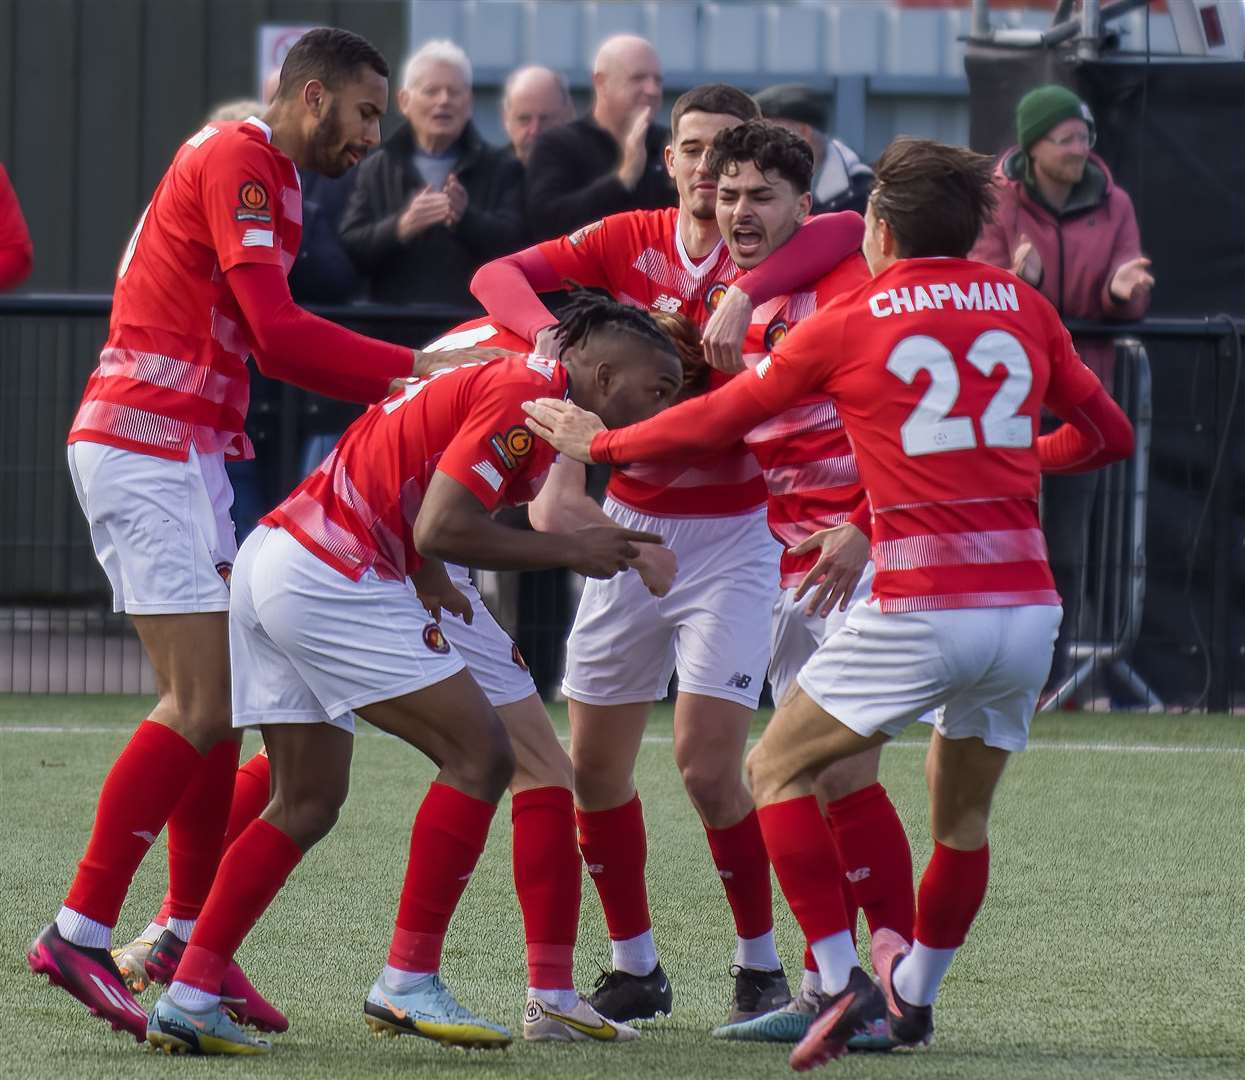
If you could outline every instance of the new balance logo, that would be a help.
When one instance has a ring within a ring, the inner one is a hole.
[[[472,466],[472,471],[482,478],[495,492],[500,490],[502,483],[502,476],[494,466],[488,461],[481,461]]]
[[[757,379],[763,379],[767,375],[772,366],[772,356],[766,355],[754,369]]]
[[[586,866],[587,872],[591,875],[603,874],[604,868],[603,864],[587,864]]]
[[[219,129],[211,126],[206,126],[188,140],[187,141],[189,145],[197,149],[205,142],[212,137],[219,134]]]
[[[664,313],[673,314],[677,313],[682,303],[681,299],[663,293],[652,302],[652,307]]]
[[[263,247],[273,248],[274,244],[274,234],[272,230],[265,230],[250,228],[245,231],[241,240],[242,246]]]
[[[724,882],[733,878],[733,871],[720,869],[717,871],[719,876]]]
[[[846,872],[846,876],[849,882],[856,883],[868,879],[871,872],[868,866]]]
[[[752,675],[736,672],[726,682],[727,686],[745,689],[749,687],[752,680]]]
[[[149,844],[153,844],[158,837],[149,831],[138,830],[131,833],[133,835]]]

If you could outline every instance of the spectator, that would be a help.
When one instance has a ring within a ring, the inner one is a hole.
[[[1090,110],[1074,93],[1063,87],[1048,84],[1026,94],[1017,107],[1018,145],[1002,155],[995,176],[999,200],[993,221],[984,227],[970,257],[1010,269],[1039,290],[1054,304],[1064,319],[1129,320],[1141,318],[1147,311],[1154,279],[1149,272],[1150,260],[1142,255],[1135,211],[1128,195],[1114,184],[1106,163],[1092,152],[1096,135]],[[1085,581],[1088,530],[1098,473],[1045,477],[1043,492],[1043,520],[1053,572],[1065,609],[1047,690],[1053,689],[1066,678],[1071,665],[1070,646],[1079,636]],[[1078,337],[1075,344],[1084,362],[1111,388],[1115,347],[1109,339]]]
[[[824,133],[827,110],[826,101],[810,88],[796,84],[786,84],[767,88],[755,96],[764,117],[782,125],[807,141],[813,150],[814,166],[812,213],[852,210],[864,214],[874,179],[874,172],[848,145]]]
[[[463,50],[447,40],[428,41],[408,60],[397,101],[408,122],[360,166],[355,188],[347,204],[341,224],[342,242],[358,270],[366,277],[369,299],[390,303],[433,302],[478,310],[467,288],[473,272],[480,264],[523,245],[521,166],[510,154],[487,145],[470,121],[472,111],[471,64]]]
[[[592,113],[546,133],[536,141],[528,167],[527,186],[528,224],[537,240],[564,234],[606,215],[633,209],[652,209],[676,205],[677,194],[663,162],[669,132],[652,120],[661,103],[662,79],[660,61],[652,45],[640,36],[620,35],[607,39],[597,52],[593,68],[594,103]]]
[[[24,281],[31,273],[33,262],[33,249],[27,225],[15,192],[10,183],[6,170],[0,164],[0,290],[12,288]]]
[[[506,79],[501,102],[502,122],[514,154],[521,164],[527,166],[535,142],[543,132],[571,121],[574,117],[574,109],[566,79],[562,74],[541,66],[527,66],[515,70]]]

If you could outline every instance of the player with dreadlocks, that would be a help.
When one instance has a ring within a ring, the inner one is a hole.
[[[508,786],[540,792],[535,832],[563,827],[531,861],[547,860],[546,893],[577,886],[579,875],[569,788],[571,771],[541,709],[536,716],[532,701],[511,734],[472,673],[471,650],[454,647],[461,627],[438,625],[439,607],[472,621],[481,612],[449,585],[442,561],[502,571],[569,567],[590,577],[611,577],[661,537],[608,524],[561,534],[517,531],[492,519],[493,509],[534,499],[555,454],[523,426],[522,402],[544,395],[563,396],[621,426],[652,416],[678,396],[683,374],[673,346],[644,313],[601,298],[584,296],[574,303],[562,325],[562,360],[522,355],[448,369],[409,384],[356,421],[325,460],[247,539],[235,564],[230,616],[234,726],[261,728],[270,759],[273,797],[261,816],[243,830],[227,852],[170,987],[150,1015],[148,1039],[166,1050],[206,1053],[263,1053],[269,1046],[236,1026],[220,1004],[221,976],[239,945],[307,850],[329,831],[347,794],[355,714],[424,752],[441,767],[416,816],[388,961],[366,997],[364,1015],[373,1029],[471,1047],[505,1047],[511,1035],[460,1005],[438,976],[445,929],[482,850],[496,804]],[[594,1012],[538,994],[540,1021],[553,1012],[565,1038],[604,1023]],[[551,956],[568,970],[573,937],[548,943]],[[611,1041],[627,1037],[616,1024],[598,1036]]]

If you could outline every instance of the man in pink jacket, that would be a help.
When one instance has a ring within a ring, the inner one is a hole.
[[[1145,316],[1154,280],[1149,271],[1150,260],[1142,254],[1135,212],[1129,195],[1115,184],[1105,162],[1092,152],[1096,134],[1090,110],[1073,92],[1055,84],[1031,90],[1017,105],[1017,145],[1002,155],[997,168],[998,205],[993,220],[983,228],[970,258],[1008,268],[1044,294],[1065,319],[1129,321]],[[1099,474],[1043,478],[1043,516],[1052,570],[1064,604],[1064,616],[1047,689],[1057,686],[1069,671],[1068,645],[1078,637],[1087,555],[1087,528]],[[1114,364],[1114,344],[1108,337],[1074,339],[1083,361],[1111,388]],[[1095,627],[1084,627],[1086,635],[1093,636]]]

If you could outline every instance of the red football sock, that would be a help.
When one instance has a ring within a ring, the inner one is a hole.
[[[433,782],[419,809],[412,829],[409,856],[388,961],[391,966],[405,971],[432,972],[438,971],[444,937],[454,911],[481,854],[496,805],[464,794],[446,784]]]
[[[226,849],[244,830],[247,826],[261,814],[271,800],[269,759],[266,753],[261,752],[254,755],[238,769],[234,783],[233,798],[225,834],[225,845]]]
[[[265,820],[259,819],[251,823],[230,847],[222,858],[213,884],[176,972],[176,980],[210,993],[219,994],[223,976],[240,944],[262,915],[302,857],[302,851],[289,836]]]
[[[579,847],[601,901],[609,935],[612,940],[626,940],[651,930],[651,924],[645,878],[647,843],[641,802],[637,793],[628,803],[608,810],[591,812],[575,808]]]
[[[935,841],[933,853],[921,880],[916,906],[915,939],[931,949],[953,949],[962,945],[986,894],[989,869],[989,844],[974,851],[963,851],[951,848]]]
[[[842,871],[832,837],[814,795],[778,802],[758,809],[758,815],[768,854],[784,894],[803,932],[806,942],[815,942],[848,929],[847,918],[842,906],[840,882]]]
[[[259,752],[237,770],[234,781],[232,802],[222,847],[225,851],[250,823],[258,817],[270,800],[270,767],[267,753]],[[172,895],[170,890],[165,896],[160,909],[151,923],[165,927],[171,911]]]
[[[193,781],[202,759],[197,750],[176,731],[147,719],[137,729],[109,771],[101,790],[90,839],[65,902],[66,907],[107,926],[115,926],[124,898],[139,864],[166,824],[188,783]]]
[[[734,916],[737,935],[745,939],[755,938],[773,930],[772,897],[769,862],[756,811],[753,810],[735,825],[725,829],[705,829],[710,849]]]
[[[512,799],[513,868],[516,891],[523,914],[527,954],[529,987],[550,990],[573,988],[573,954],[577,934],[582,884],[581,860],[576,842],[573,796],[567,788],[547,787],[519,792]]]
[[[224,846],[224,834],[229,815],[241,744],[231,738],[217,742],[203,759],[198,774],[182,796],[168,821],[169,892],[169,917],[180,919],[192,919],[197,917],[210,890]]]
[[[826,814],[854,898],[853,905],[863,909],[871,934],[888,927],[911,943],[915,912],[911,853],[906,833],[894,807],[881,783],[875,783],[827,805]]]

